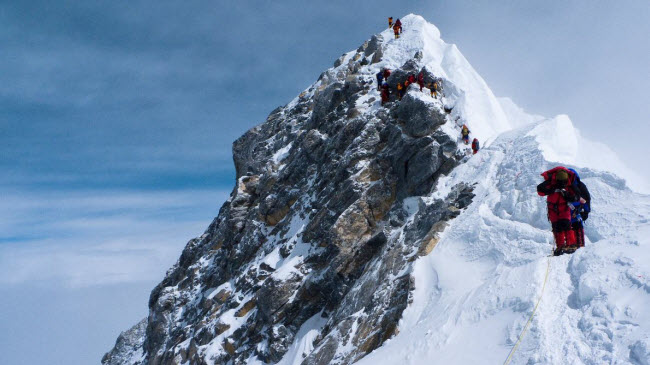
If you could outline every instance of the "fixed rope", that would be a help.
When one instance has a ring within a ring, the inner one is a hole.
[[[545,288],[548,278],[550,269],[551,257],[553,256],[549,256],[547,260],[547,265],[546,272],[541,292],[538,300],[531,314],[531,315],[510,352],[504,363],[506,365],[510,363],[514,354],[518,348],[529,327],[538,308],[544,293]]]

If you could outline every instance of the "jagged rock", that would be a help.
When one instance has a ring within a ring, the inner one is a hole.
[[[223,345],[222,345],[224,349],[228,354],[232,356],[235,355],[236,351],[236,348],[234,344],[231,339],[226,339],[225,341],[224,339]]]
[[[217,336],[222,333],[226,331],[230,328],[230,325],[219,322],[215,327],[215,330],[214,335]]]
[[[235,313],[235,317],[243,317],[251,311],[256,305],[256,299],[254,298],[247,302]]]
[[[435,179],[435,174],[439,169],[446,158],[443,154],[443,150],[437,142],[432,141],[407,161],[407,166],[406,179],[408,183],[408,191],[413,195],[422,195],[429,192]]]
[[[414,286],[410,271],[413,258],[431,252],[442,228],[473,200],[471,186],[457,186],[444,200],[416,198],[430,193],[439,177],[450,172],[464,157],[453,138],[439,127],[448,120],[434,102],[409,93],[400,101],[378,107],[373,64],[381,61],[384,51],[379,35],[360,46],[356,54],[336,60],[336,68],[322,73],[319,79],[289,105],[275,109],[264,123],[248,131],[232,144],[237,180],[230,197],[203,235],[188,242],[180,258],[151,293],[146,329],[138,345],[143,363],[150,365],[182,363],[201,364],[244,364],[254,358],[271,364],[282,360],[303,324],[318,315],[326,321],[313,342],[313,350],[304,356],[303,364],[352,364],[399,331],[398,324]],[[388,80],[390,84],[410,72],[420,72],[420,57],[410,54]],[[405,207],[408,198],[420,202],[415,212]],[[135,364],[124,356],[116,364]],[[424,68],[425,79],[435,77]],[[138,351],[124,351],[132,355]]]
[[[381,47],[374,52],[374,53],[370,63],[373,64],[377,63],[381,61],[383,56],[383,51]]]
[[[380,35],[373,35],[370,40],[365,43],[363,43],[367,45],[364,52],[365,56],[367,57],[381,49],[381,45],[383,41],[383,37]]]
[[[349,248],[351,244],[360,240],[368,236],[370,232],[371,224],[368,219],[371,214],[367,202],[363,201],[359,201],[359,202],[348,207],[339,217],[333,228],[334,232],[339,240],[341,249],[345,251]]]
[[[443,221],[435,223],[427,235],[422,239],[422,243],[418,251],[418,256],[425,256],[432,252],[435,247],[439,241],[439,233],[442,232],[447,225],[447,222]]]
[[[279,309],[286,305],[288,301],[292,296],[299,286],[301,282],[301,276],[295,273],[290,273],[286,279],[280,280],[274,278],[270,278],[266,280],[258,292],[258,307],[260,315],[264,320],[273,322],[282,315],[282,313],[278,313]]]
[[[220,291],[214,297],[214,298],[217,302],[221,303],[225,303],[228,298],[230,297],[231,293],[231,292],[225,289],[223,289]]]
[[[397,117],[406,123],[405,129],[410,136],[417,137],[421,137],[432,134],[440,125],[444,124],[446,120],[444,115],[439,112],[432,104],[429,104],[409,93],[407,93],[402,99],[396,109]]]
[[[147,326],[147,319],[145,318],[128,330],[120,334],[113,349],[104,355],[101,361],[102,365],[109,365],[130,364],[139,365],[141,364],[140,359],[142,355],[144,338]]]
[[[333,66],[336,67],[334,68],[341,66],[343,62],[345,57],[345,54],[344,54],[335,61]]]

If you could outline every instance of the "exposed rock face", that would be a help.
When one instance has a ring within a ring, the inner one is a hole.
[[[439,129],[447,120],[440,103],[423,99],[413,87],[400,103],[392,102],[379,109],[375,100],[366,96],[376,85],[374,74],[363,68],[383,52],[380,40],[375,36],[353,53],[342,56],[317,82],[289,105],[274,110],[264,123],[243,134],[233,145],[237,182],[232,194],[204,234],[188,243],[177,263],[170,269],[162,282],[152,291],[149,303],[150,312],[143,342],[130,346],[143,348],[143,364],[244,364],[254,357],[266,363],[276,363],[285,355],[303,324],[310,320],[319,334],[302,364],[351,364],[398,332],[397,323],[408,303],[413,281],[409,273],[413,259],[431,251],[445,222],[453,218],[472,200],[472,186],[458,186],[443,199],[420,198],[430,193],[439,177],[450,172],[462,159],[454,139]],[[113,360],[121,347],[119,339],[115,349],[105,356],[103,364],[135,364],[124,355],[121,363]],[[393,70],[393,76],[423,69],[416,58],[406,63],[404,70]]]
[[[142,348],[147,325],[147,319],[145,318],[130,329],[121,333],[117,340],[114,348],[102,358],[102,364],[107,365],[131,364],[138,365],[143,363],[143,353]]]
[[[438,127],[446,122],[445,116],[434,109],[427,108],[424,101],[418,98],[412,96],[412,94],[406,94],[397,107],[397,117],[401,120],[405,121],[406,132],[413,137],[423,137],[432,134]]]

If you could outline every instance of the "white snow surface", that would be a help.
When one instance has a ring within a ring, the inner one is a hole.
[[[393,69],[398,68],[420,51],[424,54],[420,63],[436,75],[444,80],[446,103],[450,104],[455,106],[455,113],[462,115],[475,136],[481,140],[486,141],[498,134],[521,124],[520,120],[509,120],[501,105],[480,75],[476,72],[454,44],[445,43],[441,38],[439,30],[420,16],[410,14],[401,19],[404,31],[399,39],[394,39],[393,30],[386,30],[381,33],[384,40],[384,50],[382,61],[375,65],[378,72],[381,67]]]
[[[400,333],[357,364],[472,364],[503,363],[529,318],[541,292],[549,259],[550,267],[547,285],[531,326],[513,356],[512,364],[646,364],[650,357],[650,313],[647,309],[650,301],[650,196],[638,194],[626,188],[624,182],[609,173],[588,169],[578,169],[593,195],[593,211],[585,225],[587,244],[573,255],[549,257],[553,242],[546,216],[545,200],[536,194],[536,185],[541,181],[538,173],[556,165],[544,159],[547,153],[559,153],[552,146],[539,144],[535,131],[550,122],[545,121],[500,135],[491,146],[483,150],[439,182],[438,190],[432,197],[444,196],[457,182],[476,183],[474,202],[457,218],[452,221],[433,252],[416,263],[413,274],[415,281],[414,301],[405,311],[399,327]]]
[[[475,184],[473,203],[449,224],[433,252],[417,261],[414,267],[415,288],[412,303],[405,311],[397,335],[357,363],[361,365],[394,364],[496,364],[505,362],[541,295],[541,301],[530,326],[512,359],[512,364],[650,364],[650,196],[638,192],[648,191],[646,182],[638,178],[604,145],[585,140],[566,115],[548,119],[526,113],[509,99],[496,97],[455,46],[442,41],[438,29],[416,14],[402,18],[404,32],[399,40],[393,39],[392,29],[382,32],[384,47],[383,60],[361,71],[371,75],[381,67],[398,68],[418,51],[423,51],[422,64],[445,80],[446,102],[455,106],[452,116],[459,116],[486,147],[439,182],[435,193],[421,199],[443,198],[459,182]],[[536,185],[541,182],[540,173],[559,164],[577,169],[592,194],[592,211],[585,225],[587,245],[572,255],[550,257],[553,241],[546,215],[545,199],[536,195]],[[282,364],[293,364],[308,347],[321,323],[315,318],[304,326]],[[547,286],[541,291],[549,267]],[[367,110],[378,109],[378,101]]]

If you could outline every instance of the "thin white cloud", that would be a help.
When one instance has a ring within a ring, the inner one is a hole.
[[[130,282],[155,281],[161,279],[164,272],[178,257],[186,242],[190,239],[201,234],[216,214],[220,205],[226,198],[228,193],[224,191],[102,192],[54,193],[50,194],[23,192],[12,194],[0,210],[0,285],[16,285],[24,283],[37,283],[69,287],[79,287]]]

